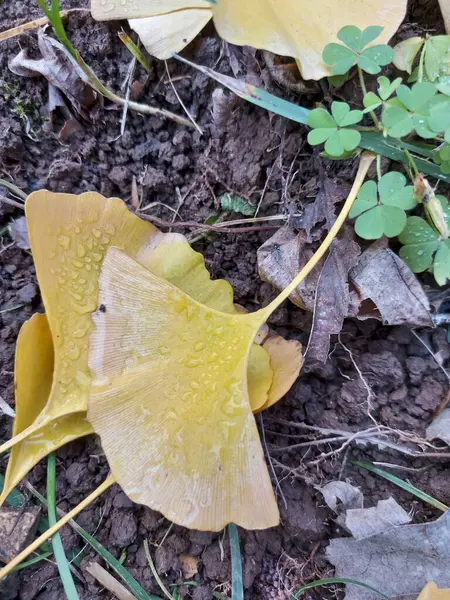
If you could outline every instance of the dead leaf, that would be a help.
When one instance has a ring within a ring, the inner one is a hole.
[[[0,42],[22,34],[28,31],[36,29],[43,27],[49,23],[48,17],[43,17],[38,19],[37,19],[7,30],[0,33]],[[63,18],[69,14],[73,12],[87,12],[87,9],[81,8],[73,8],[60,11],[60,17]]]
[[[285,226],[280,229],[257,250],[257,257],[259,274],[262,280],[270,283],[278,289],[284,289],[312,256],[314,251],[307,243],[307,234],[303,231],[296,233],[290,226]],[[323,262],[321,261],[290,297],[291,301],[301,308],[312,311],[314,306],[315,290]]]
[[[363,495],[360,489],[344,481],[333,481],[319,488],[318,488],[323,496],[326,503],[334,512],[338,514],[349,509],[363,508]]]
[[[440,518],[434,522],[409,525],[402,525],[364,539],[342,538],[331,540],[327,550],[327,558],[335,567],[335,576],[350,578],[363,582],[396,600],[415,600],[424,586],[431,580],[441,587],[450,587],[450,510]],[[345,600],[379,600],[379,594],[357,586],[347,585]]]
[[[316,361],[325,363],[328,357],[331,335],[340,333],[345,318],[349,313],[350,298],[348,282],[348,272],[357,264],[360,253],[360,247],[352,238],[351,230],[347,229],[343,237],[334,241],[324,265],[317,284],[313,322],[306,353],[309,361]]]
[[[184,580],[185,579],[192,579],[198,572],[199,558],[186,554],[181,554],[179,558],[180,562],[180,565]]]
[[[9,227],[10,234],[15,243],[19,248],[27,250],[30,249],[30,243],[26,219],[25,217],[20,217],[10,222]]]
[[[430,426],[426,430],[426,439],[428,440],[439,439],[450,445],[450,408],[446,408],[435,418]]]
[[[411,519],[407,512],[391,497],[387,499],[379,501],[377,506],[368,508],[357,508],[348,510],[345,516],[344,525],[356,540],[361,540],[377,534],[383,533],[390,530],[394,527],[410,523]]]
[[[20,76],[31,77],[42,75],[53,85],[64,93],[70,101],[76,111],[85,118],[88,118],[89,113],[97,103],[101,100],[101,96],[90,86],[85,75],[77,63],[67,51],[62,44],[39,30],[38,35],[38,42],[41,55],[41,59],[32,59],[28,58],[26,50],[23,50],[9,62],[9,69],[14,73]]]
[[[331,179],[323,175],[321,185],[314,202],[310,203],[305,206],[303,214],[299,222],[300,227],[306,231],[308,243],[319,240],[322,236],[324,228],[329,231],[334,223],[336,218],[335,209],[335,204],[345,199],[349,190],[349,186],[335,179]],[[320,223],[324,224],[320,227],[315,227]]]
[[[360,303],[368,299],[372,300],[378,309],[384,325],[407,325],[411,327],[434,327],[430,312],[430,305],[422,287],[413,273],[407,266],[394,252],[377,242],[369,247],[362,255],[358,263],[350,272],[349,276],[350,280],[358,290]],[[376,312],[369,316],[377,319]],[[368,318],[360,313],[359,318]]]
[[[429,582],[422,591],[420,595],[416,600],[450,600],[450,589],[439,589],[434,582]]]
[[[34,538],[39,522],[41,511],[39,507],[32,507],[25,510],[21,509],[16,509],[4,507],[0,509],[0,561],[7,563],[20,553]]]

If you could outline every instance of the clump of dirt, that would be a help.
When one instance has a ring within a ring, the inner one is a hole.
[[[8,71],[8,60],[25,46],[32,54],[36,49],[35,34],[30,33],[4,43],[0,61],[0,175],[28,192],[43,188],[58,192],[78,193],[91,190],[130,201],[133,176],[137,181],[143,210],[171,222],[176,209],[179,221],[202,221],[219,212],[219,195],[229,191],[261,204],[260,215],[297,214],[315,196],[320,185],[319,167],[346,186],[352,180],[355,164],[323,162],[306,141],[306,129],[235,99],[218,112],[216,85],[204,75],[169,60],[170,73],[178,93],[203,132],[129,111],[124,134],[120,136],[121,109],[107,103],[66,140],[58,137],[63,121],[61,113],[50,116],[47,110],[48,86],[43,78],[19,78]],[[375,420],[381,425],[406,434],[401,444],[412,452],[408,436],[422,436],[447,393],[448,381],[432,356],[407,328],[386,328],[374,321],[347,322],[324,367],[306,370],[284,400],[259,420],[277,477],[276,487],[282,516],[281,526],[262,532],[241,532],[246,598],[266,600],[283,600],[303,583],[333,573],[322,554],[330,537],[341,535],[316,486],[339,477],[361,487],[368,506],[391,494],[409,509],[414,502],[417,520],[435,518],[436,512],[384,481],[351,465],[353,458],[401,464],[412,482],[444,502],[450,502],[449,460],[427,460],[374,444],[338,446],[318,443],[319,436],[298,428],[299,424],[353,433],[370,428]],[[124,556],[124,565],[149,593],[162,595],[147,563],[142,540],[148,539],[158,572],[167,585],[177,585],[181,597],[210,600],[214,593],[230,594],[230,558],[224,534],[191,531],[169,524],[160,514],[132,503],[116,485],[79,516],[77,521],[117,557]],[[0,248],[0,310],[14,309],[0,314],[0,396],[14,405],[13,364],[15,343],[21,324],[42,307],[30,253],[13,246]],[[276,292],[257,276],[256,250],[275,230],[270,228],[245,235],[208,233],[195,243],[213,277],[229,279],[238,301],[252,311],[269,302]],[[306,86],[301,96],[274,80],[260,52],[224,46],[209,28],[187,50],[193,60],[229,74],[238,68],[239,76],[310,107],[324,97],[320,85]],[[130,56],[116,35],[122,24],[98,24],[82,11],[67,18],[68,35],[103,82],[118,91],[129,68]],[[108,468],[97,439],[92,437],[72,443],[58,451],[57,496],[60,508],[69,510],[105,479]],[[64,596],[55,565],[43,563],[14,574],[0,585],[2,600],[59,600]],[[163,64],[154,59],[149,81],[138,67],[136,78],[143,84],[140,100],[183,114]],[[307,342],[311,317],[287,302],[271,317],[271,325],[285,336]],[[441,30],[434,3],[413,3],[403,31]],[[86,563],[99,558],[85,548],[76,581],[82,600],[105,600],[110,596],[85,570]],[[8,0],[0,6],[1,19],[4,30],[39,16],[34,0],[24,0],[19,5]],[[420,336],[446,363],[450,353],[445,330],[421,331]],[[63,528],[63,541],[67,551],[79,551],[83,544],[70,528]],[[45,463],[32,470],[28,480],[45,494]],[[198,558],[198,571],[187,584],[183,574],[183,556]],[[16,208],[0,203],[0,229],[21,213]],[[10,417],[1,416],[0,437],[7,440],[11,427]],[[81,5],[68,0],[61,7]],[[6,467],[6,457],[1,457],[1,471]]]

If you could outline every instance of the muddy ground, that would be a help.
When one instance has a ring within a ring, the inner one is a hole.
[[[344,187],[351,181],[355,164],[323,162],[306,142],[306,129],[239,101],[227,105],[226,113],[219,115],[211,97],[216,86],[209,78],[171,60],[168,66],[178,93],[205,134],[161,119],[128,112],[124,135],[119,138],[121,111],[109,103],[95,109],[82,129],[65,138],[58,135],[65,120],[57,110],[50,121],[47,109],[48,88],[44,78],[21,78],[8,71],[8,60],[23,48],[36,49],[34,32],[2,43],[0,61],[0,175],[28,192],[38,189],[76,193],[93,190],[130,201],[132,177],[136,176],[143,206],[156,202],[149,212],[169,221],[174,215],[165,205],[176,209],[183,197],[177,220],[201,222],[218,211],[218,196],[227,191],[249,198],[255,205],[262,199],[260,215],[300,212],[316,195],[322,171]],[[396,472],[445,503],[450,502],[450,468],[448,462],[407,457],[398,453],[351,445],[348,449],[322,459],[337,446],[311,446],[292,451],[283,449],[295,443],[298,431],[290,422],[357,432],[370,426],[367,390],[355,367],[355,362],[372,390],[370,414],[382,425],[422,436],[448,391],[448,381],[432,357],[407,328],[387,328],[374,321],[348,321],[340,338],[352,355],[334,338],[326,366],[306,369],[285,399],[264,414],[259,426],[264,427],[268,451],[279,464],[274,467],[284,498],[279,497],[282,525],[266,532],[241,532],[246,599],[283,600],[302,583],[334,573],[323,554],[329,539],[343,534],[315,486],[340,478],[361,487],[368,507],[392,494],[414,517],[415,522],[436,518],[437,512],[379,478],[351,466],[353,458],[400,464],[414,470]],[[230,591],[230,566],[228,546],[223,534],[202,533],[172,526],[159,514],[131,503],[116,486],[80,515],[78,521],[116,556],[125,555],[125,565],[148,592],[163,596],[144,558],[143,539],[148,538],[158,571],[166,585],[179,584],[182,597],[209,600],[215,592],[227,596]],[[21,324],[42,307],[31,256],[4,238],[0,253],[0,310],[21,305],[19,309],[0,314],[0,396],[13,406],[13,364],[15,343]],[[194,247],[203,253],[213,278],[228,278],[235,291],[236,301],[253,311],[274,297],[274,290],[257,275],[256,250],[275,230],[242,234],[211,234],[196,241]],[[185,51],[195,61],[243,78],[310,107],[333,93],[324,82],[303,87],[277,81],[262,53],[228,46],[219,41],[211,27]],[[75,13],[67,21],[68,35],[106,86],[119,91],[130,64],[130,56],[117,37],[120,24],[95,24],[87,13]],[[107,464],[96,439],[89,437],[59,450],[57,466],[57,499],[63,511],[75,505],[107,476]],[[11,576],[0,588],[1,600],[61,600],[64,596],[55,564],[42,563]],[[152,73],[139,99],[183,114],[162,62],[154,60]],[[311,318],[287,302],[273,316],[271,326],[289,338],[307,341]],[[399,35],[442,30],[436,1],[412,5]],[[4,0],[0,7],[2,30],[39,16],[34,0]],[[85,549],[76,582],[82,600],[105,600],[111,596],[83,569],[96,555]],[[446,329],[418,332],[445,363],[450,354]],[[182,567],[184,554],[199,558],[197,573],[186,586]],[[30,482],[45,494],[45,464],[38,465],[29,476]],[[79,538],[67,527],[62,534],[66,550],[82,547]],[[21,211],[0,203],[0,229]],[[1,416],[1,440],[9,437],[11,423],[9,417]],[[332,598],[333,591],[311,592],[311,598]],[[351,101],[354,87],[351,83],[339,93]],[[134,77],[143,84],[145,75],[139,66]],[[62,1],[62,7],[80,6],[80,2]],[[0,473],[6,468],[6,457],[0,457]]]

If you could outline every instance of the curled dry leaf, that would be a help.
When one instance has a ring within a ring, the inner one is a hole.
[[[335,239],[330,248],[330,252],[326,260],[318,280],[312,326],[306,353],[309,361],[326,362],[330,346],[330,335],[340,333],[345,317],[349,315],[350,299],[348,280],[349,271],[357,264],[360,253],[360,247],[352,238],[351,230],[346,229],[342,238]]]
[[[407,325],[411,327],[434,327],[430,312],[430,305],[427,297],[422,287],[415,276],[406,264],[393,252],[378,242],[369,247],[362,255],[358,263],[350,272],[350,280],[358,292],[358,300],[361,304],[368,299],[372,300],[379,312],[383,323],[387,325]],[[376,312],[368,315],[373,318],[380,318]],[[365,318],[361,313],[360,318]]]
[[[215,3],[204,0],[139,0],[122,4],[113,0],[91,0],[91,9],[93,17],[98,20],[129,19],[130,25],[140,36],[144,45],[150,53],[162,59],[170,58],[173,52],[178,52],[188,44],[212,17],[219,35],[228,42],[238,45],[247,45],[297,59],[304,79],[318,79],[332,74],[321,58],[323,49],[329,42],[334,42],[339,30],[350,23],[363,29],[368,26],[379,25],[385,27],[377,43],[386,43],[395,32],[405,16],[407,0],[367,0],[362,4],[356,4],[351,0],[342,0],[339,4],[332,0],[318,0],[313,3],[308,0],[279,0],[275,5],[272,0],[225,0]],[[274,17],[277,25],[274,30]]]
[[[20,76],[30,77],[42,75],[53,85],[64,93],[78,113],[86,118],[95,105],[101,100],[101,96],[91,87],[87,81],[86,76],[74,59],[70,55],[62,44],[39,30],[38,35],[38,42],[41,55],[41,59],[31,59],[27,57],[27,52],[23,50],[9,62],[9,69],[14,73]]]
[[[259,274],[262,280],[270,283],[278,289],[284,289],[293,278],[308,261],[313,254],[313,250],[307,242],[307,234],[303,231],[296,233],[290,226],[285,226],[280,229],[257,250],[257,257]],[[314,306],[315,290],[323,262],[322,260],[290,296],[291,301],[299,307],[312,311]]]
[[[360,489],[344,481],[332,481],[318,489],[323,496],[326,503],[335,513],[339,514],[349,509],[363,508],[363,495]]]
[[[450,511],[434,522],[409,525],[391,526],[385,531],[363,539],[346,538],[332,539],[327,549],[328,560],[336,567],[336,577],[343,577],[365,582],[391,598],[415,598],[430,580],[444,588],[450,586]],[[345,600],[379,600],[379,594],[357,586],[347,585]]]
[[[97,308],[99,270],[107,248],[112,245],[123,249],[158,276],[168,280],[197,300],[217,310],[232,314],[237,313],[230,284],[223,280],[212,281],[205,267],[202,255],[192,250],[184,236],[177,234],[163,234],[155,227],[130,213],[123,202],[117,199],[107,200],[98,194],[90,193],[78,196],[37,192],[28,198],[26,209],[32,249],[47,315],[36,315],[22,327],[16,350],[17,418],[14,427],[14,438],[2,446],[3,451],[12,446],[2,501],[10,491],[39,460],[68,441],[94,431],[86,420],[87,398],[90,382],[87,353],[89,334],[92,330],[91,312]],[[267,350],[253,343],[250,352],[248,371],[249,399],[254,410],[258,410],[271,399],[271,403],[279,399],[283,393],[274,374],[280,367]],[[53,348],[58,358],[53,371]],[[37,367],[30,377],[29,363]],[[291,342],[282,341],[291,349]],[[29,357],[39,356],[34,362]]]
[[[446,0],[439,0],[439,3],[442,14],[443,20],[444,18],[445,29],[448,35],[449,33],[450,35],[450,3]]]

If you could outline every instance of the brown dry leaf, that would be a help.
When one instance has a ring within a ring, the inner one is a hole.
[[[328,357],[331,335],[340,333],[344,320],[349,315],[350,297],[348,279],[349,271],[357,264],[360,253],[360,247],[352,238],[351,230],[347,228],[343,232],[343,236],[332,243],[329,254],[325,262],[318,281],[312,327],[306,353],[309,361],[316,361],[325,363]]]
[[[429,582],[424,588],[419,596],[416,600],[450,600],[450,589],[439,589],[437,585],[433,582]]]
[[[357,265],[350,271],[349,278],[358,291],[360,304],[369,299],[373,301],[381,315],[381,319],[385,325],[407,325],[411,327],[434,327],[430,312],[430,305],[427,297],[422,287],[415,276],[406,264],[393,252],[388,248],[384,247],[382,243],[377,242],[369,247],[362,255]],[[377,312],[368,315],[373,318],[378,318]],[[367,318],[367,316],[360,314],[358,318]]]
[[[450,445],[450,408],[446,408],[437,416],[435,418],[431,424],[426,430],[426,439],[429,440],[439,439]]]
[[[341,538],[331,540],[326,552],[328,560],[336,567],[335,575],[364,582],[393,599],[414,600],[426,584],[431,581],[444,588],[450,586],[450,511],[434,522],[394,526],[390,525],[387,530],[363,539]],[[346,589],[345,600],[379,600],[379,594],[355,585],[347,584]]]
[[[260,247],[257,252],[258,268],[261,279],[270,283],[278,289],[284,289],[312,256],[314,251],[307,243],[307,234],[303,231],[296,233],[290,226],[283,226],[275,234]],[[291,301],[299,307],[312,311],[314,306],[315,290],[323,262],[321,261],[290,297]]]
[[[42,75],[53,85],[65,94],[77,112],[86,119],[97,103],[102,101],[102,97],[90,86],[84,73],[62,44],[39,30],[38,35],[38,42],[41,55],[41,59],[31,59],[27,57],[27,52],[23,50],[9,62],[9,69],[14,73],[20,76],[31,77]]]
[[[185,579],[192,579],[198,572],[199,558],[188,554],[181,554],[179,558],[180,562],[180,565],[184,580]]]
[[[306,205],[302,216],[299,220],[299,226],[307,232],[307,243],[318,241],[322,236],[325,228],[328,232],[336,220],[335,208],[335,204],[342,201],[347,197],[349,190],[349,186],[336,179],[331,179],[322,174],[320,188],[314,201]],[[315,227],[319,224],[323,224],[321,227]]]

